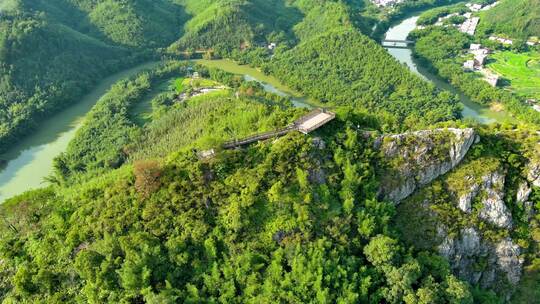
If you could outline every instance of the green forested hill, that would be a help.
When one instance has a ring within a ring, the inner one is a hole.
[[[219,70],[167,59],[162,66],[117,83],[96,103],[64,153],[55,159],[55,171],[47,179],[50,186],[10,199],[0,206],[0,301],[7,303],[285,303],[499,303],[515,289],[519,298],[535,300],[540,260],[540,166],[536,133],[509,125],[480,126],[471,122],[455,122],[460,110],[455,97],[424,82],[391,57],[382,47],[359,31],[364,24],[357,1],[339,0],[9,0],[0,3],[0,148],[39,117],[73,101],[101,77],[128,64],[154,55],[172,56],[212,47],[216,54],[251,64],[337,112],[336,119],[309,135],[296,132],[233,150],[223,149],[223,142],[287,126],[309,110],[294,107],[288,98],[266,92],[261,84]],[[421,246],[410,239],[428,230],[440,239],[445,228],[415,217],[416,211],[441,217],[451,233],[443,237],[455,251],[457,260],[444,259],[441,247]],[[499,260],[480,250],[466,257],[473,274],[459,272],[461,253],[479,242],[460,228],[479,229],[483,242],[504,240],[516,245],[493,249]],[[433,200],[427,195],[396,217],[397,203],[384,199],[383,187],[402,192],[421,188],[434,194]],[[470,200],[473,222],[457,208],[462,193],[450,193],[446,180],[469,191],[469,181],[485,181]],[[514,226],[495,227],[479,215],[485,206],[489,219],[509,213]],[[496,179],[483,175],[495,157],[504,177]],[[524,269],[523,286],[512,286],[506,273],[519,273]],[[484,285],[474,278],[477,271],[501,285]],[[140,109],[145,108],[146,121],[137,121]],[[467,132],[450,132],[447,128],[467,127]],[[273,41],[279,46],[271,52],[266,45]],[[423,127],[425,131],[400,133]]]
[[[84,33],[89,34],[116,44],[131,47],[148,47],[165,46],[179,37],[181,25],[186,17],[181,7],[167,0],[136,0],[126,1],[104,0],[95,1],[87,0],[37,0],[28,2],[27,7],[44,12],[52,19],[69,25]]]
[[[272,145],[265,144],[251,149],[227,152],[211,162],[199,162],[191,152],[176,154],[169,163],[144,161],[65,192],[46,190],[32,193],[20,198],[26,204],[7,220],[13,227],[1,226],[0,252],[4,260],[1,266],[0,295],[7,301],[23,300],[52,303],[219,303],[275,302],[306,303],[400,302],[405,298],[422,299],[424,304],[436,300],[455,303],[472,303],[471,293],[467,285],[450,274],[447,263],[441,258],[427,253],[412,255],[398,240],[387,225],[394,209],[389,205],[375,200],[371,182],[373,176],[369,169],[370,153],[359,141],[354,131],[339,134],[328,150],[320,151],[303,135],[291,135]],[[321,166],[326,170],[327,182],[310,183],[310,174]],[[344,205],[344,197],[354,197],[354,205]],[[3,207],[10,209],[12,202]]]
[[[398,126],[404,122],[408,126],[430,123],[452,119],[458,115],[459,106],[454,98],[446,92],[437,92],[435,88],[415,75],[392,58],[385,50],[370,39],[354,30],[343,30],[331,31],[301,43],[296,48],[278,55],[269,64],[270,68],[277,76],[296,89],[302,90],[317,99],[331,104],[360,106],[389,113],[398,120]]]
[[[231,87],[220,93],[194,98],[184,103],[161,104],[167,111],[142,129],[129,120],[129,109],[159,78],[184,76],[186,65],[174,62],[115,86],[96,107],[61,162],[66,172],[98,170],[97,177],[77,183],[63,184],[29,193],[9,201],[0,207],[0,259],[0,300],[54,303],[222,303],[273,302],[307,303],[401,302],[405,299],[433,302],[472,303],[472,292],[469,286],[452,275],[445,260],[429,252],[413,252],[403,245],[390,223],[395,207],[377,199],[374,164],[380,160],[372,148],[374,142],[348,126],[378,126],[377,119],[372,115],[348,107],[330,127],[331,132],[320,133],[325,143],[298,133],[243,149],[219,151],[215,158],[200,160],[190,148],[205,147],[205,137],[214,148],[228,136],[244,135],[285,125],[307,110],[295,109],[279,96],[265,94],[260,87],[222,72],[201,70],[201,74],[221,81]],[[123,165],[114,158],[119,153],[132,154],[134,160]],[[128,139],[138,144],[130,147]]]
[[[239,0],[198,1],[192,0],[180,0],[179,2],[185,7],[186,13],[190,16],[190,20],[184,25],[185,34],[179,41],[172,46],[172,50],[201,49],[214,49],[228,53],[235,49],[249,47],[256,43],[265,43],[273,38],[279,40],[273,42],[283,42],[292,38],[290,33],[293,25],[301,19],[301,14],[297,7],[288,5],[282,0],[252,0],[248,1]]]
[[[525,39],[531,36],[540,36],[540,0],[504,0],[494,8],[483,13],[481,20],[481,27],[496,34],[505,34],[512,38],[520,38]]]
[[[165,1],[117,1],[19,0],[3,1],[3,8],[0,18],[0,120],[0,150],[4,150],[7,144],[34,127],[41,117],[55,110],[77,101],[83,93],[102,78],[147,56],[152,50],[146,48],[166,46],[180,35],[184,16],[181,7]]]

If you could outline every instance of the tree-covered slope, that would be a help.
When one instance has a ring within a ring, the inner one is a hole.
[[[494,33],[495,34],[504,34],[511,38],[520,38],[525,39],[531,36],[540,36],[540,0],[502,0],[500,4],[482,14],[481,23],[481,28]]]
[[[56,20],[70,25],[83,32],[119,45],[131,47],[164,47],[179,37],[181,32],[181,26],[186,17],[181,7],[167,0],[152,1],[148,0],[126,0],[122,1],[108,0],[93,1],[89,0],[37,0],[28,2],[28,7],[44,12]]]
[[[273,38],[278,38],[280,42],[292,39],[290,31],[293,25],[302,17],[299,9],[289,5],[284,0],[272,0],[268,1],[258,0],[228,0],[206,1],[180,0],[190,18],[184,27],[184,36],[172,46],[172,50],[181,51],[188,49],[215,49],[220,52],[230,53],[233,49],[245,48],[258,43],[265,43]]]
[[[352,105],[390,113],[397,120],[399,125],[405,121],[410,126],[452,119],[459,114],[459,106],[453,96],[446,92],[438,92],[434,87],[413,74],[393,58],[381,47],[372,40],[353,29],[343,29],[330,31],[303,42],[291,50],[276,55],[268,64],[272,73],[289,85],[321,101],[336,105]]]
[[[161,47],[166,46],[181,34],[180,24],[184,21],[181,7],[165,1],[98,1],[38,0],[34,1],[22,0],[10,0],[4,2],[0,16],[0,118],[0,151],[6,149],[6,145],[12,142],[36,126],[40,119],[50,113],[75,102],[93,85],[102,78],[120,69],[143,59],[152,53],[152,47]]]
[[[178,303],[214,302],[235,303],[256,302],[331,303],[419,301],[423,303],[443,302],[472,303],[470,288],[450,273],[447,262],[427,252],[413,254],[400,243],[389,224],[394,209],[390,204],[377,201],[373,166],[378,156],[371,149],[372,142],[341,123],[334,124],[332,136],[325,138],[326,146],[318,144],[310,137],[297,133],[246,149],[220,152],[214,159],[201,161],[190,151],[175,153],[165,161],[140,161],[84,184],[67,189],[52,189],[29,193],[4,205],[1,212],[14,211],[0,225],[0,254],[3,261],[1,265],[0,297],[5,301],[82,302],[96,303],[111,302]],[[24,204],[24,208],[12,208],[16,204]]]
[[[19,6],[10,12],[4,12],[0,18],[0,108],[0,150],[4,150],[6,144],[35,125],[36,120],[52,110],[74,102],[92,84],[108,73],[125,64],[131,55],[129,51],[118,47],[109,45],[91,36],[86,35],[60,23],[56,23],[38,14],[25,12],[23,6]]]

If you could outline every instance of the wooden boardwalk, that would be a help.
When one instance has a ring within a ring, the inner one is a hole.
[[[258,133],[242,139],[237,139],[227,142],[222,147],[226,149],[231,149],[268,139],[282,136],[292,131],[298,131],[302,133],[307,134],[321,127],[331,121],[335,118],[335,113],[330,112],[323,109],[316,109],[308,114],[297,120],[292,124],[284,128],[263,133]]]

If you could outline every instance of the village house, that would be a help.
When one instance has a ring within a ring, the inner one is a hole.
[[[371,0],[374,4],[380,7],[384,7],[391,6],[402,2],[405,0]]]
[[[512,40],[499,37],[495,36],[491,36],[490,35],[489,40],[494,41],[496,41],[504,45],[512,45],[513,43],[513,41]]]
[[[463,67],[464,65],[464,69],[468,70],[473,71],[475,67],[475,61],[473,60],[467,60],[466,62],[465,60]]]
[[[496,87],[498,84],[500,77],[498,75],[489,73],[491,74],[487,74],[484,79],[493,87]]]
[[[540,105],[536,99],[527,99],[525,102],[526,104],[530,106],[535,110],[539,112],[540,112]]]
[[[537,104],[537,100],[535,99],[528,99],[524,102],[527,104],[531,106],[535,105]]]
[[[466,5],[471,11],[476,12],[480,11],[481,10],[483,6],[480,4],[475,4],[467,3]]]
[[[482,69],[487,60],[490,50],[486,48],[482,48],[482,44],[474,44],[474,43],[470,45],[469,52],[470,53],[474,55],[474,59],[473,60],[469,60],[464,63],[464,68],[470,70],[478,69],[478,70]]]
[[[459,30],[464,33],[471,35],[474,35],[476,31],[476,29],[480,20],[480,18],[478,17],[473,17],[469,19],[468,19],[460,26]]]
[[[482,67],[486,63],[487,59],[488,56],[485,54],[478,54],[477,56],[476,54],[474,61],[477,66]]]
[[[474,51],[482,49],[481,48],[481,44],[471,44],[470,47],[470,51]]]

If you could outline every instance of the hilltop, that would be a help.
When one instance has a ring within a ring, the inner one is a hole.
[[[458,98],[422,80],[366,35],[373,20],[365,20],[366,6],[355,1],[309,0],[50,0],[11,0],[0,7],[0,70],[5,73],[0,83],[0,149],[43,116],[74,101],[104,75],[142,61],[163,58],[160,65],[117,83],[94,105],[65,151],[56,158],[46,187],[25,193],[0,204],[0,301],[50,303],[439,303],[526,303],[539,299],[540,239],[540,134],[521,126],[506,124],[483,125],[461,119]],[[288,126],[311,110],[294,106],[291,98],[247,77],[182,59],[189,58],[196,56],[228,58],[257,68],[256,72],[271,75],[318,106],[330,108],[336,119],[308,135],[296,131],[232,149],[223,143]],[[436,53],[442,63],[451,59],[451,50],[471,43],[459,34],[442,44],[442,34],[418,40],[417,47],[427,52],[431,43],[450,50]],[[492,90],[469,88],[486,100]],[[473,78],[458,77],[454,82],[474,85]],[[432,5],[441,1],[415,1],[411,6]]]
[[[533,291],[518,284],[523,270],[527,285],[537,281],[534,270],[538,262],[538,136],[525,130],[507,130],[447,122],[421,131],[386,134],[386,117],[355,106],[336,107],[337,119],[309,136],[296,132],[233,150],[220,148],[225,141],[286,126],[309,110],[292,107],[288,98],[266,93],[259,84],[222,71],[173,61],[115,85],[96,105],[65,153],[57,159],[51,186],[8,200],[0,209],[0,256],[3,261],[0,297],[6,301],[93,302],[143,301],[149,303],[169,303],[209,301],[282,301],[305,302],[316,297],[321,302],[389,301],[454,302],[493,301],[518,289],[517,297]],[[137,104],[147,102],[152,105],[146,121],[138,122]],[[219,89],[184,99],[182,93],[195,92],[200,85]],[[202,78],[186,82],[193,70]],[[216,149],[210,156],[201,156],[200,151]]]

